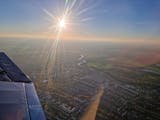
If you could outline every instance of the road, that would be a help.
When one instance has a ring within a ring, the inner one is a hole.
[[[82,120],[95,120],[96,116],[96,115],[98,108],[101,98],[102,94],[103,96],[104,88],[102,84],[100,88],[100,89],[96,95],[95,96],[93,101],[91,102],[86,111],[83,115],[81,119]]]

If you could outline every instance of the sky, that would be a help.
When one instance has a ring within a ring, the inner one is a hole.
[[[67,37],[70,39],[72,38],[76,39],[95,38],[121,38],[153,38],[160,39],[160,0],[77,0],[73,8],[72,9],[72,13],[71,18],[72,23],[76,23],[78,25],[68,26],[64,31],[64,38]],[[30,37],[34,36],[35,37],[41,36],[48,34],[55,36],[54,30],[49,29],[51,25],[57,23],[51,23],[48,19],[52,19],[43,10],[47,10],[55,16],[60,16],[64,9],[66,2],[71,3],[75,0],[0,0],[0,36],[11,36],[15,37],[16,36],[25,37],[29,36]],[[79,12],[82,13],[78,16]]]

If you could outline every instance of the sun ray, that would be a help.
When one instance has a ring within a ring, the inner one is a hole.
[[[92,6],[85,8],[81,10],[77,13],[77,16],[81,16],[80,15],[92,10],[94,7],[95,6]]]
[[[81,22],[86,22],[94,19],[91,17],[86,18],[81,19],[80,23]]]
[[[48,15],[51,19],[48,21],[50,21],[52,25],[49,27],[50,31],[55,31],[56,38],[51,45],[50,49],[49,50],[48,55],[46,59],[47,59],[45,70],[47,70],[46,72],[48,79],[49,80],[53,80],[52,73],[54,66],[56,62],[56,57],[58,46],[60,42],[61,34],[62,33],[67,30],[69,31],[70,28],[70,31],[73,27],[74,26],[81,26],[81,23],[89,21],[93,19],[92,17],[86,17],[84,18],[80,15],[82,15],[91,10],[92,10],[93,6],[91,6],[87,8],[81,10],[81,6],[85,1],[83,0],[79,2],[79,7],[77,0],[65,0],[64,7],[60,12],[55,13],[57,14],[52,14],[52,13],[45,9],[43,9],[43,12]],[[50,84],[52,83],[48,82],[48,86],[50,86]],[[78,8],[79,10],[77,10]],[[62,14],[59,14],[60,13]]]
[[[53,19],[55,19],[53,20],[58,19],[53,15],[48,11],[49,10],[44,9],[42,10]]]

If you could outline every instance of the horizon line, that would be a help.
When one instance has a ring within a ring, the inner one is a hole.
[[[71,35],[67,36],[62,36],[61,39],[64,40],[72,40],[89,41],[110,42],[125,43],[133,43],[137,44],[135,43],[141,44],[139,43],[152,44],[160,44],[160,38],[146,37],[104,37],[88,36],[84,36],[74,35]],[[19,34],[15,33],[0,33],[0,38],[15,38],[20,39],[18,38],[26,39],[24,38],[33,39],[43,39],[52,40],[56,39],[56,35],[52,34],[43,34],[45,33],[34,34],[18,33]]]

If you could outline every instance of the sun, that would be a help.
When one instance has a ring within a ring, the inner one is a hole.
[[[58,27],[62,29],[63,27],[63,30],[66,26],[66,21],[63,17],[62,19],[58,21]]]

